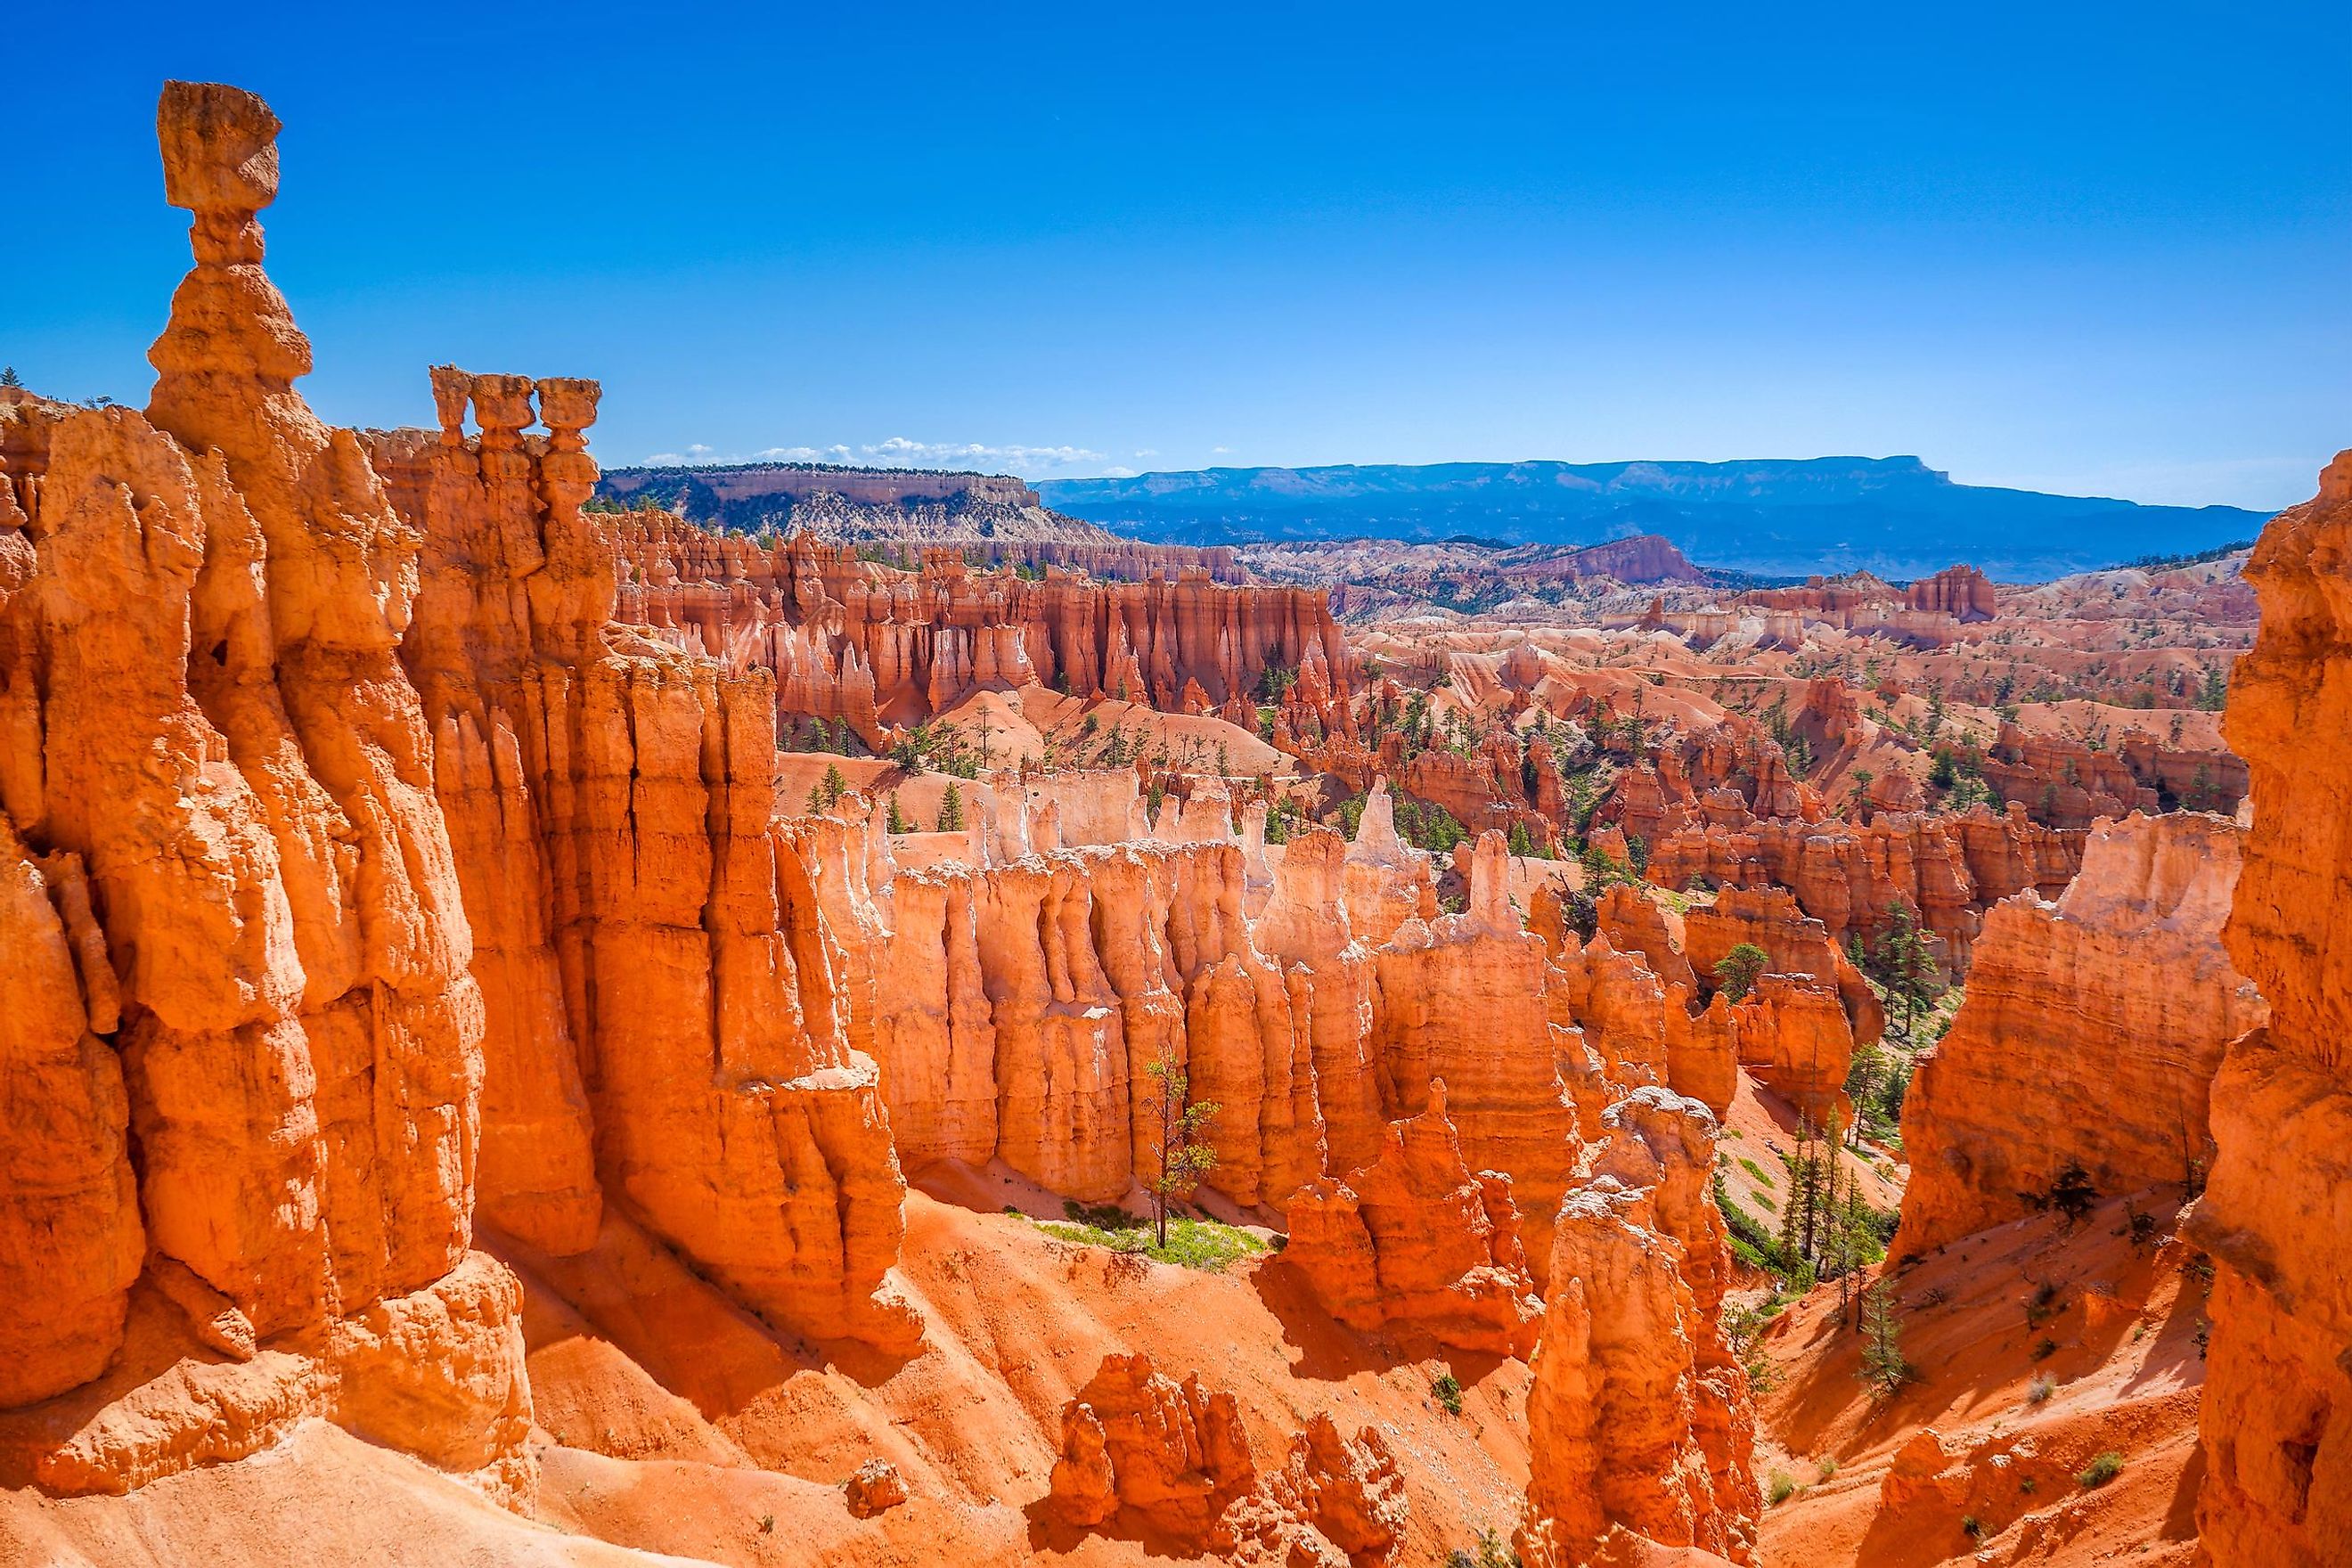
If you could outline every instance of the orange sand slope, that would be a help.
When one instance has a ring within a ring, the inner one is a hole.
[[[925,1349],[901,1361],[848,1343],[817,1347],[769,1331],[615,1215],[590,1253],[555,1261],[501,1247],[526,1286],[525,1325],[542,1479],[536,1527],[405,1458],[313,1421],[262,1456],[159,1481],[123,1498],[49,1499],[30,1489],[0,1493],[0,1560],[93,1564],[266,1562],[436,1563],[467,1560],[596,1563],[645,1560],[614,1546],[742,1564],[1129,1563],[1202,1559],[1118,1525],[1084,1539],[1045,1521],[1038,1510],[1058,1448],[1061,1411],[1109,1352],[1134,1349],[1235,1393],[1262,1465],[1321,1411],[1346,1431],[1376,1425],[1396,1457],[1411,1500],[1410,1525],[1391,1562],[1434,1563],[1489,1528],[1507,1535],[1527,1481],[1525,1364],[1355,1334],[1314,1306],[1278,1254],[1212,1276],[1054,1239],[1027,1217],[976,1211],[913,1190],[908,1193],[905,1285],[929,1329]],[[840,1483],[876,1457],[907,1475],[913,1500],[868,1521],[851,1516]],[[1003,1174],[946,1170],[931,1184],[971,1200],[1036,1203],[1038,1193]],[[1461,1415],[1441,1409],[1429,1385],[1449,1365],[1465,1389]]]

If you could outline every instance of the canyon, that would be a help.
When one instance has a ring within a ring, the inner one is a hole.
[[[167,201],[191,215],[190,247],[143,412],[0,389],[0,1558],[48,1563],[1223,1562],[1299,1565],[1943,1563],[2331,1563],[2350,1553],[2344,1032],[2346,593],[2352,453],[2245,555],[2015,588],[1971,569],[1727,589],[1658,540],[1468,553],[1140,545],[1055,515],[1015,479],[799,466],[599,473],[595,380],[430,368],[414,428],[332,427],[295,391],[312,353],[262,262],[280,124],[249,91],[173,81],[157,108]]]

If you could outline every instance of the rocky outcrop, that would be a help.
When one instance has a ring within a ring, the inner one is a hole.
[[[1671,832],[1651,847],[1650,875],[1667,886],[1685,887],[1696,876],[1717,883],[1782,886],[1833,942],[1877,934],[1896,905],[1907,906],[1938,942],[1942,957],[1956,975],[1965,973],[1986,907],[2029,887],[2055,897],[2079,864],[2081,835],[2040,827],[2014,805],[2000,816],[1978,807],[1966,814],[1937,817],[1915,811],[1879,810],[1869,823],[1761,819],[1741,811],[1714,812],[1707,822]]]
[[[1943,613],[1963,621],[1991,619],[1999,611],[1995,587],[1979,569],[1965,563],[1954,565],[1909,584],[1905,595],[1907,605],[1914,610]]]
[[[1180,1383],[1157,1372],[1144,1354],[1112,1354],[1064,1412],[1062,1447],[1041,1511],[1062,1524],[1087,1531],[1139,1529],[1194,1552],[1250,1551],[1251,1560],[1317,1564],[1381,1563],[1402,1534],[1410,1508],[1393,1460],[1377,1431],[1367,1426],[1353,1442],[1343,1438],[1328,1414],[1318,1414],[1294,1440],[1281,1468],[1261,1474],[1234,1394],[1205,1389],[1196,1373]]]
[[[1851,1126],[1853,1111],[1843,1092],[1855,1046],[1852,1026],[1836,993],[1811,975],[1762,974],[1752,991],[1730,1009],[1729,1018],[1739,1065],[1796,1108],[1801,1116],[1817,1128]]]
[[[908,1347],[920,1333],[914,1313],[884,1287],[901,1235],[899,1175],[873,1061],[851,1047],[841,954],[795,847],[770,823],[775,796],[774,698],[765,671],[738,672],[604,626],[613,594],[609,542],[579,509],[595,476],[581,433],[595,416],[595,384],[470,374],[445,366],[433,378],[442,429],[430,442],[398,432],[373,444],[419,518],[426,542],[425,587],[403,656],[424,689],[441,750],[436,784],[465,849],[460,865],[485,935],[481,975],[496,995],[487,1100],[496,1150],[487,1210],[532,1244],[562,1256],[593,1243],[601,1193],[616,1191],[652,1228],[747,1304],[798,1332]],[[525,437],[535,399],[548,436]]]
[[[415,595],[416,531],[391,503],[354,433],[322,426],[292,386],[310,352],[263,269],[258,211],[276,195],[278,121],[257,97],[225,87],[169,83],[157,113],[168,200],[192,212],[194,261],[150,357],[160,374],[146,415],[116,406],[20,422],[0,533],[0,1021],[7,1105],[0,1149],[0,1291],[12,1304],[0,1337],[0,1405],[61,1397],[5,1423],[7,1462],[58,1489],[115,1489],[244,1451],[307,1415],[328,1415],[527,1506],[533,1481],[514,1279],[468,1248],[478,1166],[484,1011],[422,703],[395,656]]]
[[[1717,1319],[1729,1268],[1721,1219],[1707,1194],[1717,1124],[1703,1106],[1660,1088],[1642,1088],[1610,1108],[1604,1119],[1607,1137],[1590,1170],[1561,1205],[1528,1415],[1531,1474],[1518,1550],[1537,1568],[1580,1564],[1612,1527],[1622,1526],[1666,1546],[1698,1546],[1738,1563],[1749,1562],[1760,1501],[1750,1468],[1754,1430],[1745,1376],[1721,1338]]]
[[[919,569],[902,570],[803,534],[769,547],[742,535],[710,533],[662,512],[615,518],[621,561],[618,615],[682,648],[772,674],[779,718],[844,720],[876,751],[888,748],[898,729],[931,718],[973,689],[1045,684],[1081,697],[1107,696],[1180,713],[1190,688],[1213,710],[1254,700],[1270,669],[1293,673],[1316,694],[1316,722],[1333,733],[1349,729],[1350,658],[1323,595],[1311,589],[1229,586],[1198,565],[1134,582],[1103,583],[1053,566],[1036,582],[1005,572],[972,572],[961,549],[924,549]]]
[[[1219,1531],[1220,1515],[1260,1479],[1236,1401],[1230,1392],[1204,1390],[1196,1373],[1180,1384],[1156,1372],[1148,1355],[1111,1354],[1064,1413],[1062,1452],[1055,1466],[1045,1510],[1066,1523],[1087,1528],[1107,1524],[1123,1510],[1131,1510],[1153,1529],[1197,1546],[1230,1545],[1230,1532]]]
[[[2197,1515],[2204,1547],[2222,1568],[2311,1568],[2352,1557],[2352,1374],[2342,1356],[2352,1337],[2352,1230],[2342,1211],[2352,1184],[2352,765],[2342,742],[2352,722],[2352,451],[2329,465],[2315,500],[2278,515],[2266,526],[2246,573],[2262,601],[2261,634],[2231,678],[2226,731],[2252,771],[2252,819],[2226,935],[2231,958],[2269,1003],[2269,1023],[2231,1042],[2210,1095],[2218,1158],[2188,1233],[2218,1263],[2201,1426],[2208,1468]]]
[[[1507,1173],[1526,1223],[1530,1258],[1549,1258],[1552,1219],[1580,1152],[1575,1097],[1560,1068],[1562,1058],[1582,1056],[1576,1036],[1551,1019],[1546,1005],[1548,957],[1542,939],[1528,931],[1507,900],[1508,860],[1500,834],[1489,833],[1479,843],[1465,913],[1406,921],[1373,955],[1378,989],[1372,1015],[1372,1042],[1396,1115],[1417,1115],[1427,1109],[1432,1080],[1446,1084],[1446,1112],[1458,1133],[1464,1160],[1474,1169]],[[1496,997],[1525,999],[1519,1005],[1496,1008]]]
[[[1468,1170],[1451,1121],[1447,1121],[1443,1083],[1431,1085],[1429,1108],[1418,1116],[1391,1123],[1380,1159],[1340,1178],[1321,1178],[1295,1193],[1286,1209],[1289,1238],[1284,1259],[1302,1273],[1328,1310],[1350,1326],[1367,1331],[1408,1325],[1449,1346],[1524,1358],[1533,1348],[1541,1309],[1535,1298],[1508,1176]]]
[[[1716,965],[1742,942],[1757,946],[1769,956],[1771,973],[1808,978],[1818,986],[1833,990],[1845,1008],[1856,1044],[1874,1043],[1884,1032],[1884,1010],[1867,983],[1820,921],[1805,916],[1787,889],[1726,887],[1710,905],[1692,908],[1685,918],[1685,946],[1691,964],[1712,990]]]
[[[2211,1163],[2209,1096],[2226,1044],[2263,1020],[2263,1002],[2222,950],[2221,933],[2239,872],[2242,830],[2223,817],[2178,814],[2101,825],[2090,833],[2081,875],[2054,904],[2024,892],[1990,914],[1964,1005],[1943,1040],[1923,1057],[1904,1107],[1904,1145],[1913,1166],[1893,1256],[1913,1257],[2026,1212],[2069,1167],[2079,1167],[2099,1195],[2116,1195],[2163,1184],[2191,1190]]]

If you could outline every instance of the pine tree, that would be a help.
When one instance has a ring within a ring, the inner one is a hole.
[[[963,831],[966,826],[964,804],[959,786],[950,782],[945,788],[936,820],[936,830],[943,833]]]
[[[1896,1310],[1892,1283],[1881,1278],[1861,1294],[1861,1329],[1865,1341],[1860,1365],[1860,1377],[1882,1396],[1893,1394],[1913,1373],[1899,1347],[1902,1326]]]
[[[829,764],[820,785],[824,805],[828,808],[838,804],[848,789],[846,779],[836,764]]]
[[[1157,1087],[1150,1134],[1150,1165],[1147,1184],[1151,1194],[1158,1247],[1166,1248],[1169,1205],[1173,1199],[1188,1194],[1218,1162],[1217,1151],[1206,1142],[1206,1129],[1222,1108],[1214,1101],[1189,1102],[1189,1075],[1171,1040],[1163,1040],[1158,1056],[1145,1066]]]
[[[913,830],[913,823],[903,813],[898,794],[894,790],[887,797],[886,824],[887,832],[891,834],[904,834]]]
[[[1898,1032],[1909,1041],[1919,1006],[1933,1002],[1941,991],[1938,967],[1933,951],[1909,904],[1899,900],[1887,908],[1885,927],[1867,950],[1871,959],[1866,971],[1884,987],[1890,1002],[1901,1000],[1902,1017]]]
[[[23,384],[14,365],[0,367],[0,387],[21,388]]]
[[[1770,955],[1757,944],[1743,942],[1735,945],[1713,967],[1721,993],[1735,1004],[1745,997],[1769,966]]]

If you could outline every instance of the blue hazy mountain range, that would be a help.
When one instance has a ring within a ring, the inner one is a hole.
[[[1699,565],[1779,577],[1867,570],[1893,579],[1913,578],[1957,562],[1972,563],[2000,581],[2036,581],[2155,555],[2186,553],[2254,536],[2269,514],[2225,506],[2189,508],[1958,484],[1913,457],[1720,461],[1637,461],[1586,464],[1544,461],[1224,468],[1036,483],[1048,507],[1149,541],[1200,544],[1370,537],[1421,542],[1464,535],[1514,543],[1586,544],[1642,533],[1663,533]]]

